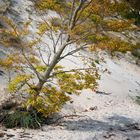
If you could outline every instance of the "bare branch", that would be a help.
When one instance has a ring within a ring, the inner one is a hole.
[[[64,55],[65,56],[60,57],[59,61],[63,59],[68,56],[72,55],[81,50],[84,49],[89,48],[86,46],[87,44],[86,42],[85,44],[71,51]]]
[[[70,29],[72,30],[75,26],[77,17],[79,12],[82,8],[83,4],[84,6],[85,0],[80,0],[80,4],[79,5],[75,10],[71,20]]]
[[[73,0],[71,11],[70,16],[69,22],[69,26],[70,26],[72,19],[73,14],[75,5],[75,0]]]
[[[51,76],[50,74],[50,77],[53,77],[59,74],[68,73],[73,73],[77,71],[83,71],[90,70],[94,70],[92,66],[91,68],[85,68],[73,69],[65,71],[58,72],[54,72]],[[96,69],[95,68],[95,70],[96,70]]]
[[[84,5],[80,12],[76,20],[76,22],[80,19],[81,15],[86,8],[94,1],[93,0],[89,1],[85,6]],[[88,16],[87,16],[88,18],[90,14],[91,16],[91,11]],[[86,17],[85,21],[87,19]]]
[[[46,66],[48,66],[48,65],[45,61],[42,55],[41,49],[38,47],[39,54],[41,59]]]
[[[41,80],[41,76],[37,71],[36,69],[29,60],[27,56],[25,54],[22,48],[21,52],[27,62],[30,67],[34,72],[39,80]]]

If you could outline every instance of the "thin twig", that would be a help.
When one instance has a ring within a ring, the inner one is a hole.
[[[69,115],[63,116],[57,119],[50,124],[57,126],[55,125],[60,125],[58,124],[62,122],[58,122],[61,120],[65,118],[78,117],[78,118],[82,117],[86,117],[87,115],[79,115],[71,114],[73,115]],[[88,116],[88,117],[89,117],[90,116]]]

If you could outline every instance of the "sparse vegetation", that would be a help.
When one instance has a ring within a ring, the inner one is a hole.
[[[136,96],[136,103],[140,105],[140,96]]]

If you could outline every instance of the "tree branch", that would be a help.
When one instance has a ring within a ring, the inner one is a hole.
[[[93,70],[93,66],[92,68],[85,68],[73,69],[65,71],[58,72],[54,72],[50,77],[50,78],[55,76],[59,74],[68,73],[70,73],[78,71],[82,71],[89,70]]]
[[[71,51],[72,52],[69,52],[63,56],[61,57],[60,57],[59,61],[63,59],[68,56],[72,55],[77,52],[83,49],[89,48],[85,45],[88,45],[86,43],[80,47],[76,49]],[[85,47],[84,48],[84,46],[85,46]]]
[[[21,50],[22,54],[30,67],[34,72],[39,80],[41,80],[41,76],[37,71],[36,69],[29,60],[26,56],[23,50],[24,49]]]

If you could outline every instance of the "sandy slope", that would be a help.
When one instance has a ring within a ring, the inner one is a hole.
[[[93,93],[88,90],[83,91],[80,96],[73,95],[72,97],[73,103],[68,103],[65,107],[60,114],[63,116],[72,115],[75,116],[70,116],[59,120],[57,125],[43,126],[43,130],[27,130],[24,132],[20,129],[3,131],[4,133],[13,134],[10,138],[10,140],[18,140],[22,139],[27,140],[107,140],[105,139],[114,140],[124,140],[128,139],[135,140],[140,140],[140,131],[138,126],[134,126],[134,123],[140,123],[140,106],[136,104],[132,98],[136,96],[136,95],[140,95],[140,69],[135,65],[128,62],[123,59],[120,61],[116,59],[112,60],[108,57],[105,57],[106,63],[102,63],[99,65],[101,74],[102,76],[99,82],[99,93]],[[110,73],[103,72],[107,68]],[[6,140],[6,134],[4,138]]]

